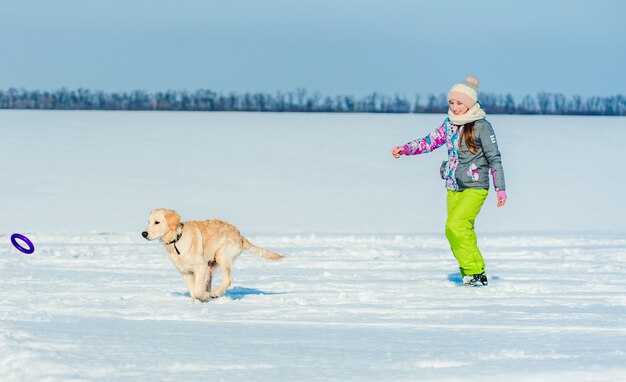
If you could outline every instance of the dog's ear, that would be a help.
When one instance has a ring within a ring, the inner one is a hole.
[[[181,218],[175,211],[173,211],[169,210],[165,212],[165,218],[167,222],[168,226],[171,231],[175,231],[176,230]]]

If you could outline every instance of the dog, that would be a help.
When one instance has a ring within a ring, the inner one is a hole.
[[[284,256],[253,245],[245,238],[235,226],[220,220],[193,221],[181,222],[181,217],[175,211],[166,209],[156,209],[151,211],[147,229],[142,232],[142,236],[150,241],[159,239],[165,247],[171,261],[181,274],[186,283],[193,301],[204,302],[222,295],[232,283],[232,277],[231,268],[235,259],[237,259],[244,249],[268,260],[280,260]],[[211,286],[214,273],[219,266],[222,274],[222,285],[212,292]]]

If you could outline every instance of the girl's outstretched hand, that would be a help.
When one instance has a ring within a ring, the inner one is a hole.
[[[400,146],[396,147],[394,147],[391,151],[391,152],[394,157],[395,158],[399,158],[403,153],[404,147]]]
[[[504,190],[501,190],[497,191],[497,207],[501,207],[505,205],[507,198],[506,191]]]

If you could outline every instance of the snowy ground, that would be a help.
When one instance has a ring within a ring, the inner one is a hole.
[[[624,118],[492,116],[503,157],[510,202],[498,210],[492,192],[477,221],[479,243],[487,263],[491,285],[474,289],[462,287],[444,235],[445,191],[437,173],[445,149],[420,157],[392,159],[389,148],[426,134],[441,123],[442,115],[338,115],[312,114],[62,112],[0,111],[0,169],[5,174],[0,196],[0,381],[242,381],[403,380],[448,381],[626,381],[626,242],[625,203],[620,191],[626,187],[626,178],[615,176],[615,165],[623,162]],[[234,284],[224,297],[205,304],[192,304],[183,282],[160,245],[140,238],[150,210],[159,207],[175,208],[186,219],[223,218],[235,224],[254,243],[287,256],[283,261],[271,263],[244,253],[234,267]],[[9,243],[12,232],[25,233],[37,246],[32,256],[20,253]]]
[[[158,243],[146,242],[137,233],[71,236],[31,235],[38,246],[36,254],[27,256],[3,247],[0,253],[2,305],[0,309],[0,372],[3,381],[64,380],[139,381],[216,380],[467,380],[471,375],[485,381],[621,381],[626,375],[626,282],[626,238],[611,236],[531,236],[485,235],[480,241],[491,272],[491,284],[486,288],[462,288],[443,235],[279,235],[250,237],[255,243],[287,255],[284,261],[271,263],[244,253],[235,266],[235,283],[226,296],[205,304],[192,304],[181,279]]]

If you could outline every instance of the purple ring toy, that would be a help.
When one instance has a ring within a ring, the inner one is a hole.
[[[15,233],[11,236],[11,243],[13,244],[15,248],[22,252],[26,254],[31,254],[34,252],[35,248],[32,242],[25,236],[21,234]],[[28,248],[24,248],[19,244],[18,243],[16,239],[20,239],[21,240],[28,245]]]

